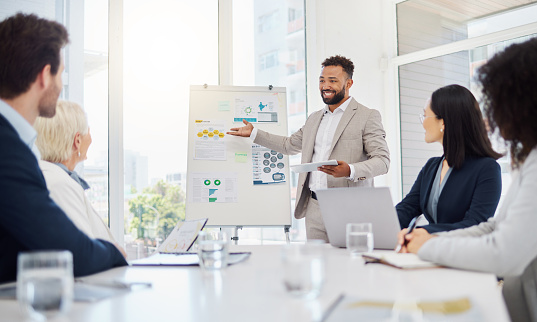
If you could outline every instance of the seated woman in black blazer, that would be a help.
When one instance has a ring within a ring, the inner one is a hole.
[[[429,143],[438,142],[443,145],[444,156],[431,158],[421,170],[410,192],[396,207],[401,227],[406,229],[413,217],[423,214],[430,224],[422,227],[430,233],[452,230],[472,226],[485,221],[494,214],[501,195],[501,172],[499,164],[495,161],[502,156],[493,150],[489,139],[478,103],[472,93],[464,87],[457,85],[449,85],[436,90],[432,95],[424,111],[424,115],[420,116],[425,131],[425,141]]]

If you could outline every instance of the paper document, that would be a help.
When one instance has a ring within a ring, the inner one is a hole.
[[[421,260],[416,254],[410,253],[394,253],[366,253],[362,255],[366,263],[380,263],[392,266],[397,268],[404,269],[429,268],[441,267],[434,263]]]
[[[227,149],[225,139],[226,133],[225,135],[226,128],[225,121],[221,120],[195,120],[195,132],[196,134],[194,138],[194,160],[212,160],[225,161]]]
[[[238,172],[193,172],[189,173],[190,177],[187,197],[191,203],[223,203],[238,202]]]
[[[273,150],[269,149],[257,144],[252,144],[252,154],[253,184],[256,185],[286,182],[285,174],[285,170],[287,163],[283,154]]]
[[[337,160],[327,160],[329,161],[324,161],[311,163],[307,163],[296,165],[292,165],[290,166],[291,170],[295,172],[296,173],[309,172],[314,171],[318,171],[317,168],[324,165],[338,165]]]
[[[159,246],[158,251],[162,253],[172,253],[185,252],[189,250],[193,244],[197,237],[199,231],[201,231],[205,225],[208,219],[204,217],[203,219],[186,221],[178,222],[176,226],[163,243]]]
[[[345,296],[337,300],[334,307],[330,307],[323,317],[322,321],[330,322],[331,321],[413,321],[418,318],[421,321],[482,321],[483,318],[480,313],[479,308],[472,304],[471,299],[467,297],[449,298],[414,299],[412,298],[378,299],[349,296]]]
[[[280,104],[277,93],[273,95],[263,96],[247,96],[237,97],[235,100],[235,109],[234,122],[242,122],[244,119],[251,123],[278,123],[278,112]]]

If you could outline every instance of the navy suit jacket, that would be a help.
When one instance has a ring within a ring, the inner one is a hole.
[[[452,230],[472,226],[485,221],[494,214],[501,195],[501,170],[499,165],[494,159],[487,157],[468,157],[460,169],[453,169],[447,180],[439,197],[437,208],[437,220],[435,224],[427,209],[430,193],[437,171],[443,157],[435,157],[428,160],[420,172],[411,190],[403,200],[396,207],[401,227],[406,229],[413,217],[423,214],[431,224],[422,227],[430,233]]]
[[[50,199],[46,184],[35,156],[8,121],[0,114],[0,282],[14,281],[16,277],[17,256],[20,251],[47,250],[67,250],[72,251],[75,276],[79,276],[91,274],[117,266],[127,265],[126,261],[116,247],[109,242],[90,238],[79,230],[56,204]]]

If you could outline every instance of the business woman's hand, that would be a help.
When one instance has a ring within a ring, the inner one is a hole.
[[[408,250],[406,249],[405,236],[408,230],[409,229],[405,228],[398,233],[397,240],[397,245],[398,245],[395,250],[396,252],[403,253],[408,253]]]
[[[406,228],[399,233],[398,238],[403,234],[403,236],[406,240],[406,245],[402,248],[401,252],[408,253],[408,252],[413,253],[417,253],[422,246],[430,239],[437,236],[429,234],[426,229],[421,228],[417,228],[411,233],[407,235],[404,235],[404,232],[406,232]],[[399,240],[402,241],[402,239]]]

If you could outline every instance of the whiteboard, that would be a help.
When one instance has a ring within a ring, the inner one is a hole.
[[[247,118],[257,128],[275,134],[287,136],[287,122],[286,89],[278,87],[214,86],[190,86],[187,177],[186,220],[208,218],[207,226],[291,226],[291,218],[289,162],[288,156],[272,151],[261,151],[252,147],[253,143],[252,139],[222,134],[222,128],[226,133],[230,128],[243,126],[242,117]]]

